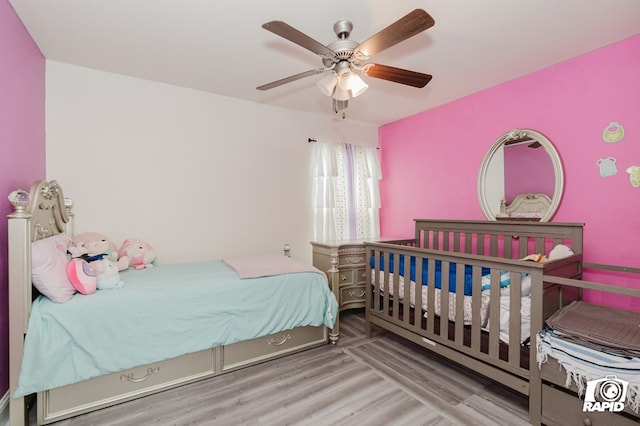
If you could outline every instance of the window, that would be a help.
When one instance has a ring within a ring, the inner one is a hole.
[[[380,205],[379,186],[381,172],[376,148],[345,144],[333,144],[318,142],[313,144],[313,153],[312,166],[313,182],[314,236],[314,240],[348,240],[378,237],[380,233],[379,212]]]

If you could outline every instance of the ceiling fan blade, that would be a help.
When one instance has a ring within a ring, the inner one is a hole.
[[[325,56],[335,56],[335,52],[319,42],[282,21],[271,21],[262,25],[263,28],[288,40],[303,47],[312,52],[318,55]]]
[[[385,65],[375,64],[367,64],[362,70],[365,75],[372,77],[386,80],[415,87],[420,88],[424,87],[432,79],[431,75]]]
[[[318,74],[327,70],[323,68],[317,68],[297,74],[263,85],[257,87],[256,90],[267,90],[289,83],[309,76]]]
[[[434,19],[425,11],[421,9],[416,9],[398,20],[360,44],[355,50],[355,54],[359,56],[371,57],[433,26],[435,23]]]

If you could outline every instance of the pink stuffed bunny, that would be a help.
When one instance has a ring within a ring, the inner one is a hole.
[[[94,232],[86,232],[75,236],[74,235],[73,242],[75,243],[75,247],[68,249],[71,253],[72,257],[81,257],[81,255],[85,254],[89,256],[94,256],[102,254],[109,259],[116,262],[119,271],[123,271],[129,268],[129,259],[125,256],[118,254],[117,246],[107,237],[103,234]]]
[[[143,241],[135,239],[126,239],[123,243],[118,252],[120,257],[126,256],[129,260],[129,264],[133,267],[138,270],[145,268],[151,268],[156,258],[156,252],[149,244]]]

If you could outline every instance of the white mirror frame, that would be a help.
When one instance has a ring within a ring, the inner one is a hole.
[[[480,169],[477,186],[479,202],[482,210],[488,220],[497,220],[487,196],[486,188],[486,181],[490,163],[497,151],[502,148],[507,141],[528,137],[535,140],[540,143],[550,157],[555,174],[555,184],[553,196],[551,200],[551,204],[546,214],[539,219],[542,223],[550,220],[556,212],[563,195],[564,183],[564,173],[560,157],[554,146],[548,138],[542,134],[532,129],[515,129],[500,136],[492,145],[484,158]]]

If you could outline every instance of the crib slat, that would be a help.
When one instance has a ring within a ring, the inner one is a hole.
[[[455,311],[456,309],[455,318],[455,342],[463,346],[464,330],[464,306],[465,296],[464,292],[465,288],[465,265],[458,263],[456,265],[456,302]]]
[[[490,317],[489,348],[488,353],[491,358],[497,358],[499,354],[500,302],[500,269],[496,269],[492,268],[490,271],[491,276],[490,281]]]
[[[465,253],[470,254],[472,251],[472,235],[470,232],[466,232],[465,235]]]
[[[522,258],[528,255],[528,248],[530,239],[526,236],[522,237],[518,237],[520,238],[519,245],[519,253],[517,257]]]
[[[479,233],[477,234],[476,247],[476,254],[480,255],[484,255],[485,251],[485,234]]]
[[[423,262],[422,258],[417,258],[416,261],[415,283],[414,288],[415,297],[414,298],[415,302],[415,306],[414,325],[420,327],[422,319],[422,305],[423,307],[422,286]]]
[[[491,234],[489,240],[490,240],[490,244],[489,255],[491,256],[498,257],[499,247],[498,235],[494,234]]]
[[[482,282],[482,270],[480,266],[473,266],[472,271],[472,313],[471,336],[471,347],[475,352],[480,352],[481,336],[481,310],[482,296],[481,292]]]
[[[441,278],[440,301],[440,336],[445,339],[448,339],[448,329],[449,307],[449,273],[448,273],[450,265],[448,261],[441,261]]]
[[[433,335],[435,327],[435,286],[429,285],[427,288],[427,331]],[[428,283],[435,283],[435,260],[432,258],[428,258]],[[421,263],[423,258],[420,258]]]
[[[535,252],[538,253],[543,254],[546,252],[545,249],[545,240],[544,238],[536,237],[535,240]]]
[[[382,299],[383,303],[382,304],[383,312],[388,315],[389,309],[389,278],[390,262],[391,254],[385,251],[384,256],[384,271],[380,290],[382,294]]]
[[[512,258],[513,256],[512,251],[514,238],[504,237],[503,244],[504,258]]]
[[[521,330],[521,321],[525,321],[527,319],[521,318],[521,312],[522,302],[521,297],[516,296],[522,294],[522,276],[520,273],[511,271],[510,276],[509,325],[509,341],[508,362],[515,367],[519,367],[520,356]]]
[[[410,325],[411,314],[410,316],[411,306],[410,301],[412,300],[410,288],[411,284],[410,273],[410,268],[411,262],[409,261],[409,257],[405,255],[404,269],[403,274],[403,290],[404,300],[400,307],[403,321],[406,325]],[[399,275],[400,273],[399,269],[396,274],[398,282],[400,279]],[[420,308],[419,305],[415,305],[416,312],[419,312]],[[418,277],[416,274],[416,281],[418,281]],[[395,293],[399,296],[401,293]],[[396,297],[395,299],[400,299],[400,297]]]
[[[394,264],[393,279],[390,285],[394,289],[388,294],[392,296],[392,317],[395,319],[400,319],[400,303],[399,282],[399,278],[401,273],[400,266],[400,259],[398,254],[397,258],[394,258]],[[405,260],[405,266],[408,261],[407,257]]]
[[[380,288],[383,283],[380,282],[382,278],[379,272],[381,268],[380,256],[381,254],[380,250],[373,250],[374,260],[374,266],[371,272],[372,278],[372,282],[376,282],[373,291],[373,307],[376,312],[380,312]]]

